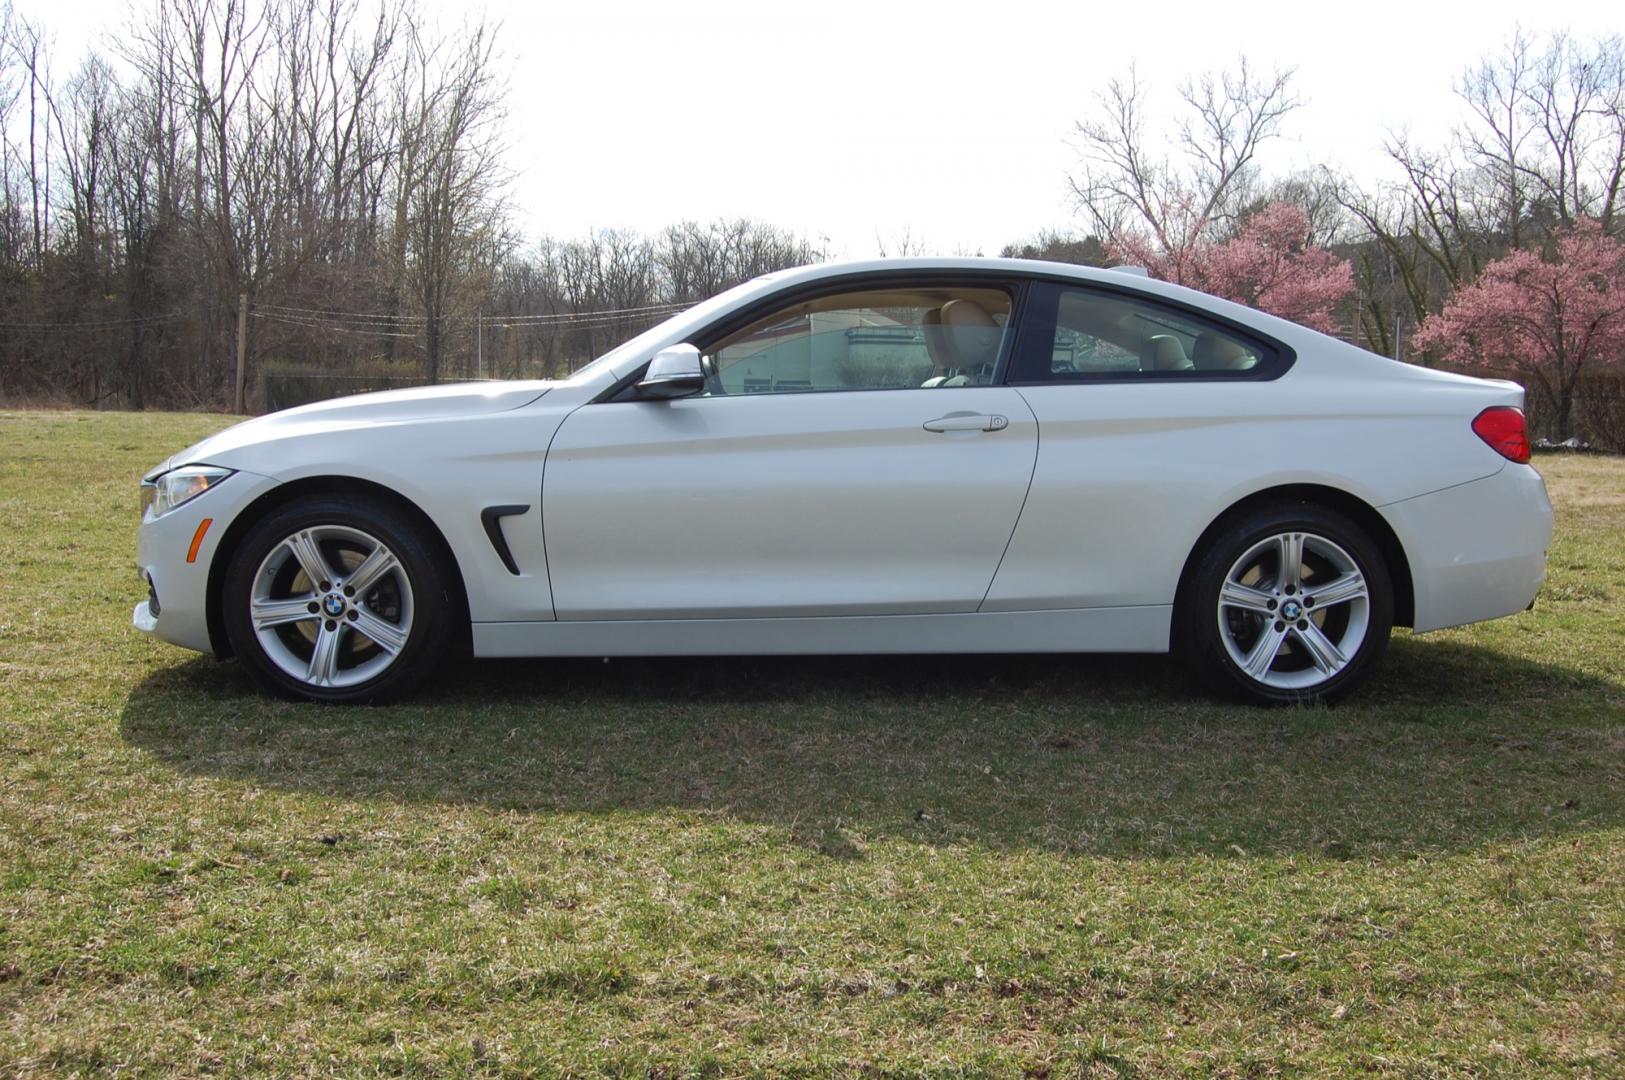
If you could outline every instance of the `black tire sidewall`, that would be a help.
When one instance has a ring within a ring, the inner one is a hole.
[[[1368,533],[1344,515],[1330,509],[1309,504],[1279,503],[1256,508],[1225,523],[1206,545],[1177,613],[1180,650],[1206,683],[1227,696],[1254,703],[1278,705],[1336,701],[1356,689],[1385,652],[1393,624],[1393,587],[1386,561]],[[1299,690],[1275,688],[1257,682],[1240,669],[1226,649],[1217,620],[1219,592],[1230,569],[1248,548],[1269,536],[1291,531],[1313,533],[1338,545],[1355,561],[1367,584],[1369,600],[1368,627],[1363,641],[1343,670],[1316,687]]]
[[[260,685],[282,696],[337,704],[380,702],[397,698],[421,682],[445,653],[450,605],[441,568],[411,522],[389,505],[364,498],[309,496],[281,506],[253,525],[232,553],[222,585],[221,618],[234,652]],[[316,688],[288,675],[265,653],[248,613],[254,578],[265,557],[288,536],[302,529],[322,525],[346,526],[366,532],[385,544],[400,562],[412,588],[413,619],[407,642],[395,660],[383,673],[363,683],[343,688]]]

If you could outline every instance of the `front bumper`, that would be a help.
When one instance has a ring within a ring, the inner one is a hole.
[[[241,471],[162,517],[144,519],[138,533],[137,571],[150,596],[135,605],[131,622],[136,629],[164,641],[208,654],[214,653],[207,617],[207,594],[210,569],[229,527],[247,506],[279,483],[271,478]],[[202,520],[212,519],[192,559],[187,558]]]
[[[137,630],[150,635],[155,634],[157,627],[157,619],[151,609],[151,601],[143,600],[136,605],[132,616],[132,623]]]
[[[1415,601],[1414,630],[1424,632],[1509,615],[1526,610],[1533,602],[1544,577],[1547,550],[1553,534],[1553,511],[1541,476],[1529,465],[1510,464],[1489,477],[1380,507],[1406,552],[1412,573]]]

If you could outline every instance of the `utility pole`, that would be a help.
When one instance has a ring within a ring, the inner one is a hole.
[[[476,323],[477,353],[477,378],[484,380],[486,373],[483,358],[483,308],[477,308]]]
[[[246,359],[246,342],[248,307],[248,293],[244,291],[239,294],[239,303],[237,331],[236,368],[234,410],[235,415],[242,415],[246,413],[245,393]]]

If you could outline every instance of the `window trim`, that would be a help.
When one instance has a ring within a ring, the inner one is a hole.
[[[1009,385],[1005,382],[1024,325],[1027,295],[1033,282],[1031,275],[944,268],[915,268],[871,271],[816,280],[791,288],[774,292],[729,313],[689,335],[687,340],[706,355],[719,341],[784,307],[842,293],[911,285],[995,289],[1010,294],[1010,311],[990,379],[982,388]],[[648,363],[644,363],[599,396],[594,403],[613,403],[637,400],[635,387]],[[856,393],[889,393],[914,387],[856,387],[848,389],[794,391],[801,395],[826,395]],[[753,397],[758,395],[730,395],[730,397]],[[786,394],[760,396],[790,396]]]
[[[1005,371],[1008,386],[1021,387],[1164,383],[1272,381],[1279,378],[1295,364],[1297,352],[1281,341],[1237,321],[1190,304],[1112,283],[1036,275],[1026,291],[1022,322],[1018,326]],[[1117,371],[1070,373],[1039,378],[1020,378],[1029,351],[1042,349],[1047,363],[1052,358],[1061,290],[1108,294],[1200,324],[1210,326],[1257,348],[1261,362],[1247,370]],[[1054,306],[1045,304],[1047,288],[1053,288]]]

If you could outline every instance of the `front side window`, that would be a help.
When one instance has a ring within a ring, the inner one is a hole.
[[[900,286],[846,292],[804,300],[771,313],[732,333],[705,351],[710,395],[986,386],[992,381],[1009,322],[1011,295],[997,288]]]
[[[1275,349],[1182,309],[1104,289],[1077,288],[1042,282],[1029,295],[1027,324],[1019,354],[1012,360],[1011,383],[1054,383],[1152,379],[1264,377],[1278,370],[1280,357]]]

